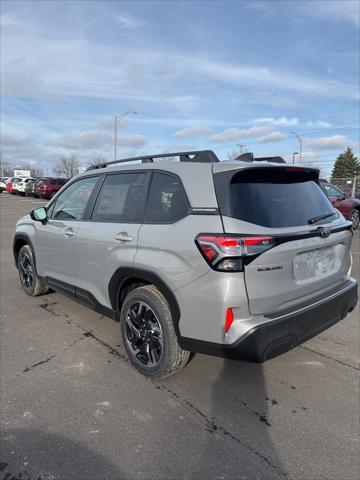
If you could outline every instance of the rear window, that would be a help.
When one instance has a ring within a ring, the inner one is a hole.
[[[276,228],[326,223],[335,219],[337,215],[324,193],[316,182],[316,174],[311,171],[292,171],[287,169],[253,169],[237,173],[232,178],[230,185],[230,201],[231,217],[261,226]]]

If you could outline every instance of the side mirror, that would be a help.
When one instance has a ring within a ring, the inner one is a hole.
[[[35,209],[30,212],[30,215],[33,220],[43,222],[41,223],[45,224],[47,220],[47,212],[45,208],[44,207],[40,207]]]

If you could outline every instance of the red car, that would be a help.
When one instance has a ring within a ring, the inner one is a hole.
[[[15,177],[13,177],[8,180],[6,184],[6,190],[8,193],[12,193],[15,194],[15,192],[13,192],[13,188],[15,181],[19,180],[19,178]]]
[[[357,198],[352,198],[345,194],[342,190],[328,182],[328,180],[320,179],[321,186],[331,202],[333,206],[337,209],[343,214],[345,218],[352,221],[353,226],[354,231],[359,228],[360,220],[360,200]]]
[[[38,185],[36,187],[36,193],[40,198],[44,198],[49,199],[51,198],[67,183],[68,179],[61,178],[57,178],[49,177],[50,178],[45,178],[39,181]]]

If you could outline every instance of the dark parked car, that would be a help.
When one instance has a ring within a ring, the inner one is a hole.
[[[42,179],[36,184],[35,189],[35,195],[41,198],[50,199],[67,183],[68,179],[48,177],[49,178]]]
[[[360,220],[360,199],[350,197],[344,193],[341,189],[335,186],[324,179],[320,179],[321,186],[331,202],[333,206],[339,210],[343,214],[345,218],[351,221],[353,225],[353,229],[355,230],[359,228]]]
[[[34,188],[35,184],[39,179],[40,178],[32,178],[31,180],[30,178],[26,185],[25,190],[25,196],[33,196],[34,192]]]

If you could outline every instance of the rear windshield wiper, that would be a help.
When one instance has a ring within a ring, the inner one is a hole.
[[[309,224],[313,224],[319,221],[330,217],[336,214],[337,213],[333,212],[325,215],[322,215],[311,218],[306,222]]]

